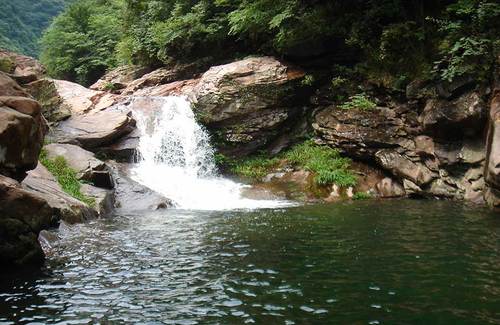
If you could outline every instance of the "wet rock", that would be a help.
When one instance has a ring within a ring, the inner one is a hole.
[[[54,159],[58,156],[64,157],[70,167],[77,172],[78,179],[92,183],[95,186],[108,189],[112,189],[114,187],[114,183],[110,173],[109,167],[102,161],[95,157],[94,153],[85,150],[78,146],[69,144],[49,144],[43,147],[47,154],[48,158]]]
[[[42,264],[44,259],[44,254],[37,239],[40,231],[49,227],[54,224],[53,213],[47,202],[35,194],[22,188],[18,182],[0,174],[0,262],[3,268],[18,266],[34,265],[38,266]]]
[[[40,107],[38,103],[30,98],[10,96],[0,96],[0,173],[9,176],[18,180],[22,180],[26,171],[35,168],[36,166],[46,130],[45,122],[40,112]]]
[[[82,184],[81,188],[81,192],[88,197],[94,199],[95,204],[92,208],[96,210],[99,217],[104,217],[108,216],[114,212],[115,200],[115,194],[114,190],[110,190],[105,188],[93,186],[88,184]]]
[[[404,187],[402,185],[390,178],[386,177],[376,184],[376,189],[380,197],[385,198],[389,198],[404,197],[406,194]]]
[[[23,188],[35,194],[47,202],[54,214],[61,220],[63,220],[69,223],[79,223],[97,217],[97,211],[84,203],[70,196],[64,192],[59,184],[52,174],[41,164],[38,164],[37,168],[29,172],[27,177],[22,183]]]
[[[189,97],[194,103],[195,111],[201,122],[216,131],[216,140],[222,146],[237,146],[247,153],[255,150],[277,137],[286,121],[294,118],[300,110],[298,109],[300,105],[298,89],[299,82],[303,76],[303,72],[292,68],[271,57],[254,57],[220,66],[214,66],[204,73]]]
[[[144,186],[133,180],[127,175],[128,173],[126,165],[115,164],[112,166],[113,177],[116,183],[115,196],[115,207],[119,210],[128,212],[135,211],[148,211],[168,208],[173,206],[174,204],[171,200],[145,186]]]

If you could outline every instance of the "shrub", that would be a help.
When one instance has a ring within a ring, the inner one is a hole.
[[[367,192],[357,192],[353,195],[352,199],[355,200],[361,200],[370,199],[371,197],[371,195]]]
[[[48,158],[47,153],[43,148],[39,158],[41,163],[46,167],[57,180],[61,186],[64,192],[81,201],[90,206],[95,206],[95,199],[87,196],[80,192],[81,184],[77,177],[77,173],[72,169],[68,166],[67,162],[64,157],[58,156],[53,159]]]
[[[319,185],[323,185],[336,184],[342,187],[356,186],[357,181],[355,175],[349,170],[350,164],[350,159],[341,157],[338,151],[332,148],[315,144],[311,139],[301,144],[297,145],[284,154],[284,158],[290,163],[310,171],[314,173],[314,180]]]
[[[375,108],[376,108],[376,104],[369,99],[364,93],[362,93],[352,96],[350,96],[348,101],[347,101],[341,105],[340,106],[341,109],[349,110],[354,108],[364,110],[371,110]]]

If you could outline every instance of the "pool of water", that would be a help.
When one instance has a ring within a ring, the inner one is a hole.
[[[448,202],[402,201],[369,201],[254,211],[192,211],[172,210],[142,215],[123,215],[61,230],[61,239],[50,253],[45,270],[36,276],[2,275],[0,282],[0,323],[51,323],[84,324],[91,323],[114,324],[127,323],[164,324],[500,324],[500,216],[490,211]]]

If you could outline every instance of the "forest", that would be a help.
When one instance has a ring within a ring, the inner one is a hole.
[[[39,53],[39,39],[42,33],[49,25],[53,17],[60,13],[72,0],[39,0],[35,1],[29,0],[17,0],[13,1],[7,0],[0,0],[0,38],[0,47],[32,56],[37,57]]]
[[[468,76],[483,79],[490,75],[494,59],[499,47],[500,4],[494,0],[458,0],[454,1],[406,0],[360,0],[346,1],[317,0],[313,1],[291,0],[272,1],[266,0],[80,0],[70,6],[53,23],[42,38],[42,60],[54,77],[69,79],[88,84],[96,80],[105,71],[118,65],[131,64],[155,67],[181,62],[192,62],[201,59],[212,62],[226,61],[252,54],[270,54],[301,65],[322,70],[319,76],[311,75],[309,81],[325,78],[325,68],[332,70],[339,65],[351,68],[364,78],[382,81],[385,86],[399,88],[416,78],[436,78],[450,81],[459,76]]]

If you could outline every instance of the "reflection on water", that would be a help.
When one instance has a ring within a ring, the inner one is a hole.
[[[362,202],[272,210],[248,211],[195,212],[174,210],[142,216],[118,216],[111,220],[98,221],[62,231],[62,239],[49,258],[46,272],[34,278],[3,276],[0,289],[0,321],[20,323],[54,323],[67,321],[71,324],[89,323],[208,324],[403,324],[500,324],[500,219],[492,212],[444,202],[387,201],[383,202]]]

